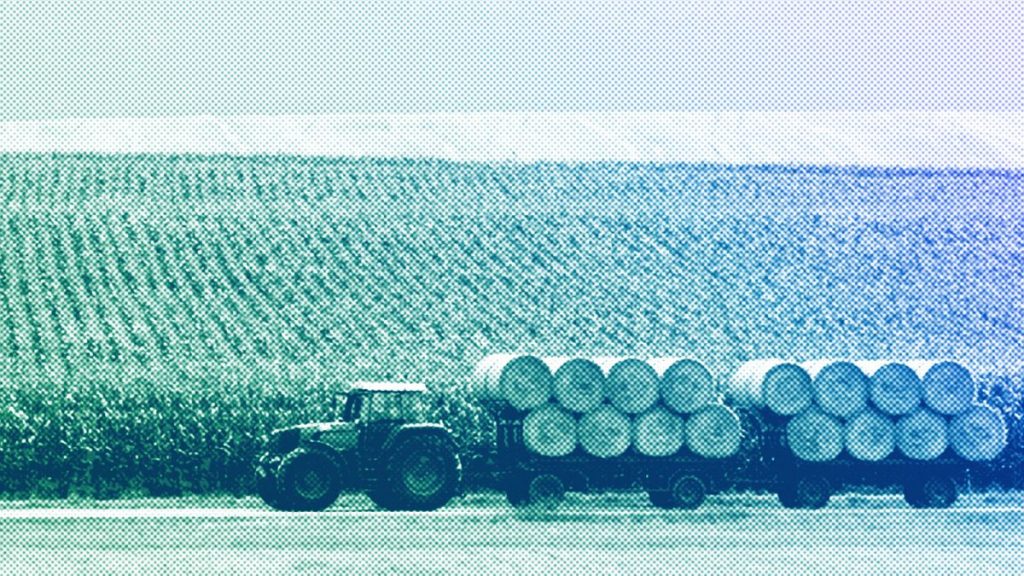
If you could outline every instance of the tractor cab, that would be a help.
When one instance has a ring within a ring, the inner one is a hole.
[[[341,415],[341,421],[366,424],[376,422],[405,422],[412,423],[429,421],[429,411],[428,389],[421,383],[377,382],[355,382],[346,396]]]

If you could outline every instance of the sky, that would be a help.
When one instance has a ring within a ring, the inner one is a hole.
[[[313,114],[532,111],[837,110],[1024,110],[1024,9],[1011,2],[427,2],[244,2],[195,0],[187,2],[20,2],[0,0],[0,121],[74,118]]]

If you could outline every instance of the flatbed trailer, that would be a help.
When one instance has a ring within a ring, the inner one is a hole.
[[[497,431],[497,471],[495,477],[497,487],[504,492],[512,505],[521,506],[531,502],[550,507],[557,505],[567,491],[587,493],[647,491],[652,503],[658,507],[691,509],[699,507],[707,495],[727,491],[744,478],[737,472],[748,469],[741,461],[750,451],[742,448],[736,456],[719,459],[707,459],[684,448],[674,455],[662,457],[647,456],[636,452],[632,446],[621,455],[613,458],[601,458],[586,453],[578,447],[570,454],[560,457],[546,457],[530,452],[524,444],[522,423],[525,414],[506,406],[496,411]]]
[[[774,492],[784,507],[814,509],[825,507],[833,494],[853,489],[902,491],[908,504],[915,507],[948,507],[955,502],[960,492],[969,482],[972,464],[949,452],[933,460],[912,460],[897,453],[875,463],[857,460],[844,453],[832,460],[824,462],[808,462],[795,457],[786,443],[784,419],[754,410],[737,409],[744,432],[741,447],[734,456],[720,459],[703,458],[684,448],[673,456],[653,457],[639,454],[631,447],[622,455],[612,458],[600,458],[585,453],[579,448],[563,457],[546,457],[531,452],[525,447],[522,422],[525,414],[504,405],[493,409],[496,418],[497,468],[495,483],[514,507],[531,503],[550,508],[557,506],[567,492],[595,493],[637,491],[647,492],[653,505],[664,508],[693,509],[699,507],[707,495],[730,491]]]

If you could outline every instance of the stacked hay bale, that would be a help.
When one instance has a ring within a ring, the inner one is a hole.
[[[659,358],[647,360],[636,358],[587,358],[562,357],[540,358],[534,356],[502,354],[485,357],[477,366],[472,383],[472,392],[481,399],[502,402],[525,415],[523,419],[523,437],[525,448],[537,454],[550,457],[565,456],[577,450],[598,458],[616,458],[631,449],[642,456],[655,457],[672,456],[685,449],[705,458],[724,458],[734,455],[739,449],[742,434],[738,414],[723,404],[710,373],[701,363],[691,359]]]
[[[785,443],[795,456],[806,461],[821,462],[833,460],[845,450],[850,457],[864,461],[881,461],[897,453],[912,460],[932,460],[946,453],[948,448],[961,458],[974,461],[994,459],[1006,445],[1007,425],[998,411],[977,402],[976,390],[969,371],[958,363],[926,361],[902,363],[882,361],[857,362],[817,360],[800,364],[773,359],[751,361],[740,367],[730,380],[727,394],[735,402],[763,409],[775,415],[784,427]]]

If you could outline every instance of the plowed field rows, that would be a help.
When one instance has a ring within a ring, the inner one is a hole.
[[[0,385],[6,446],[21,446],[18,458],[45,441],[74,461],[93,462],[71,432],[61,432],[61,418],[82,422],[77,398],[89,397],[99,406],[146,404],[162,390],[196,391],[169,424],[157,399],[151,424],[201,445],[175,448],[188,454],[248,449],[270,425],[322,415],[338,383],[357,378],[411,378],[445,389],[463,377],[481,356],[499,350],[588,354],[673,354],[698,356],[720,378],[749,357],[955,357],[989,373],[1015,374],[1024,355],[1024,226],[1017,200],[1024,195],[1022,174],[996,171],[931,171],[628,164],[464,164],[424,160],[346,160],[180,156],[0,155]],[[225,429],[224,412],[234,415],[253,430]],[[81,475],[99,465],[81,464]]]

